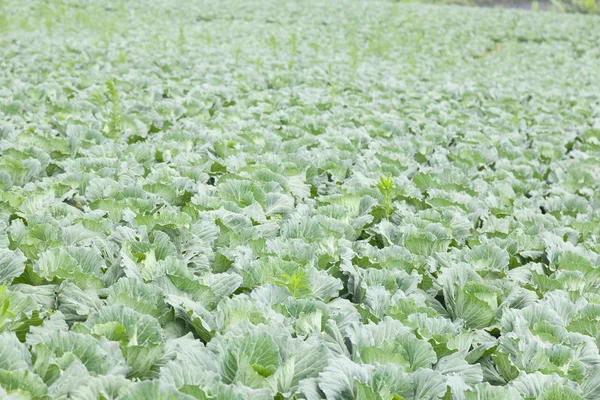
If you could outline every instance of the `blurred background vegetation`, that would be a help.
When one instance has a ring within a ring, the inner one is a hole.
[[[559,11],[566,12],[577,12],[593,14],[600,14],[600,0],[553,0],[552,3]]]

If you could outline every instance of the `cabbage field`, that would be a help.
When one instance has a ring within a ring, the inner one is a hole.
[[[426,400],[599,399],[600,389],[600,17],[537,12],[350,0],[198,0],[190,1],[0,0],[0,399],[149,400],[237,399]]]

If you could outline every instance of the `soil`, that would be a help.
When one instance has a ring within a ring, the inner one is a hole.
[[[515,1],[513,2],[507,2],[500,4],[494,4],[484,5],[484,7],[491,8],[499,7],[517,9],[532,10],[532,1]],[[538,10],[543,11],[548,11],[552,8],[552,3],[548,1],[538,1]]]

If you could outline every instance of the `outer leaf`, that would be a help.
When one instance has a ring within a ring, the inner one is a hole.
[[[24,272],[25,268],[25,262],[27,259],[21,251],[13,251],[6,249],[0,247],[0,285],[4,283],[9,284],[11,283],[13,279],[19,276]]]

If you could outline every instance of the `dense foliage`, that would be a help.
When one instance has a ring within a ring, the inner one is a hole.
[[[0,8],[0,399],[212,399],[595,399],[600,397],[600,260],[600,41],[599,18],[591,17],[357,1],[159,1],[2,0]]]

